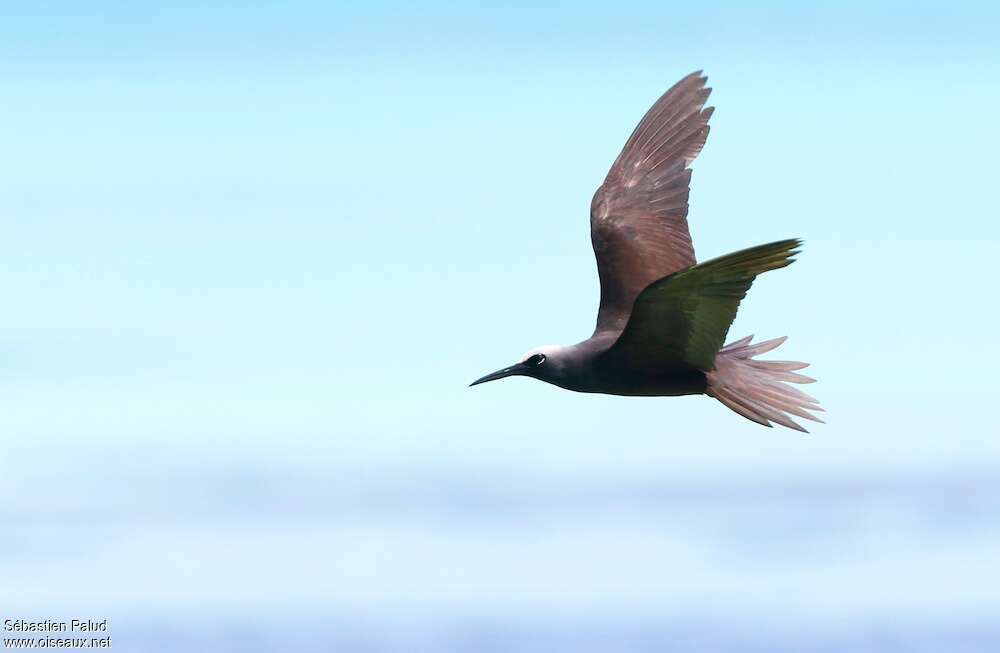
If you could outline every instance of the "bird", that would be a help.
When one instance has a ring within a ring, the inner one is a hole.
[[[590,212],[590,228],[600,284],[600,300],[595,330],[589,339],[570,346],[544,346],[531,349],[519,362],[477,379],[469,387],[513,376],[526,376],[575,392],[633,396],[708,395],[743,417],[769,428],[774,424],[807,433],[792,417],[822,422],[814,413],[823,411],[817,400],[788,384],[812,383],[814,379],[798,373],[807,363],[756,358],[782,345],[786,337],[754,343],[752,335],[724,344],[740,304],[758,275],[790,265],[801,250],[801,239],[784,239],[697,263],[687,221],[692,162],[705,146],[714,107],[704,107],[712,90],[701,70],[688,74],[661,95],[637,125],[593,197]]]

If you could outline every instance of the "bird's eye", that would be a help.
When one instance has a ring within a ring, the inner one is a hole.
[[[525,361],[525,365],[532,367],[536,367],[542,364],[545,360],[545,356],[542,354],[534,354]]]

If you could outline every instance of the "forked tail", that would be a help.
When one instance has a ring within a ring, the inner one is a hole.
[[[795,372],[806,367],[807,363],[787,361],[761,361],[753,358],[778,347],[786,340],[786,336],[751,345],[752,335],[724,346],[715,358],[715,369],[707,373],[708,385],[706,393],[717,399],[732,410],[752,421],[770,427],[772,422],[803,432],[808,432],[791,419],[790,415],[818,422],[823,422],[808,411],[822,411],[816,400],[788,384],[793,383],[811,383],[815,380]]]

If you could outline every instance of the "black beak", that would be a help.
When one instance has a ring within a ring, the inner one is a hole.
[[[512,366],[505,368],[484,376],[471,383],[469,387],[471,387],[483,383],[500,379],[511,376],[526,374],[527,367],[523,363],[519,363]]]

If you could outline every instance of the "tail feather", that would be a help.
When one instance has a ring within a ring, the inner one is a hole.
[[[813,378],[794,372],[809,366],[808,364],[794,361],[756,361],[754,357],[773,350],[785,342],[786,336],[752,344],[752,335],[725,345],[719,352],[715,360],[715,369],[708,373],[708,385],[707,394],[715,398],[735,412],[757,423],[770,427],[774,423],[803,432],[808,432],[792,419],[789,415],[818,422],[823,421],[808,411],[823,412],[817,400],[787,383],[803,384],[815,382]]]

